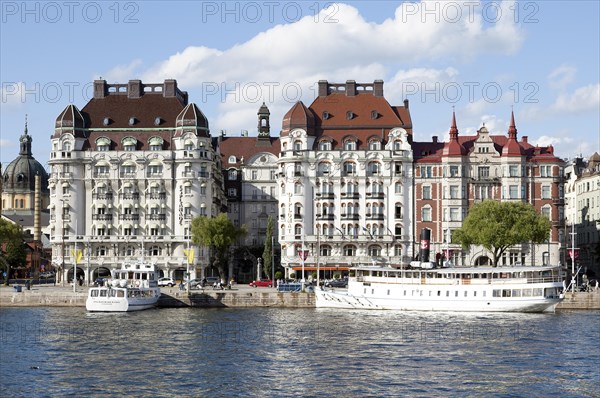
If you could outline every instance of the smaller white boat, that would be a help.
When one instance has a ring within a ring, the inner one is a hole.
[[[111,278],[106,282],[104,286],[90,288],[86,302],[86,310],[93,312],[123,312],[144,310],[155,307],[161,294],[158,284],[158,275],[154,266],[140,261],[141,262],[125,264],[121,269],[111,271]]]

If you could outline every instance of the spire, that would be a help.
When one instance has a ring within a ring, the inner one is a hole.
[[[23,136],[22,134],[19,140],[20,142],[20,150],[19,155],[27,156],[31,156],[32,155],[31,148],[31,144],[32,140],[31,136],[28,135],[28,129],[27,114],[25,117],[25,126]]]
[[[454,108],[453,106],[452,120],[451,127],[449,131],[450,135],[450,140],[454,140],[454,141],[458,140],[458,131],[457,127],[455,113]]]
[[[517,131],[514,119],[514,112],[515,111],[511,110],[511,119],[508,131],[508,138],[511,139],[515,139],[516,141],[517,135]]]

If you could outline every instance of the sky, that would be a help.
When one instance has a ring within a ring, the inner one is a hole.
[[[318,79],[341,84],[347,80],[370,83],[377,79],[384,79],[384,95],[391,105],[402,105],[405,98],[409,100],[415,141],[430,141],[433,135],[447,141],[453,108],[456,113],[459,135],[473,135],[484,122],[491,134],[506,134],[513,109],[519,137],[526,136],[532,145],[553,145],[559,158],[587,157],[600,149],[600,11],[599,1],[436,1],[414,2],[382,1],[355,1],[335,3],[315,1],[280,2],[276,1],[82,1],[30,2],[1,0],[0,7],[0,161],[4,167],[19,154],[19,136],[23,133],[26,115],[35,158],[47,167],[55,119],[70,102],[82,109],[91,97],[93,80],[101,78],[110,83],[124,83],[133,78],[150,84],[176,78],[180,89],[188,92],[190,101],[196,103],[209,119],[211,133],[238,137],[243,129],[255,136],[258,109],[264,100],[271,112],[271,135],[279,135],[283,115],[300,99],[308,106],[315,98]]]

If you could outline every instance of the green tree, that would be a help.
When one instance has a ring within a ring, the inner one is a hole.
[[[467,217],[464,221],[462,227],[454,232],[452,241],[462,244],[463,249],[468,250],[471,245],[481,245],[492,253],[494,266],[498,266],[498,261],[507,248],[516,244],[527,242],[541,243],[547,240],[551,226],[548,218],[538,214],[533,206],[527,203],[517,202],[500,202],[492,200],[486,200],[475,205],[470,209]]]
[[[7,271],[7,277],[4,284],[8,284],[8,279],[11,277],[10,272],[10,264],[14,267],[26,265],[26,254],[23,239],[23,234],[20,226],[0,218],[0,256],[2,257],[2,261],[0,261],[3,271]]]
[[[208,218],[204,216],[195,217],[192,221],[192,242],[197,245],[209,247],[211,252],[211,264],[217,268],[221,278],[225,280],[227,275],[226,274],[228,255],[229,248],[233,245],[238,238],[246,234],[246,230],[244,226],[236,228],[224,212],[214,218]]]
[[[267,224],[266,234],[265,239],[264,250],[262,255],[263,263],[263,271],[267,278],[270,278],[272,271],[272,259],[273,249],[272,245],[273,229],[273,220],[271,216],[269,216]]]

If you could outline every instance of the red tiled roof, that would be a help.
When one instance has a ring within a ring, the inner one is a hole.
[[[223,137],[219,145],[222,159],[222,164],[224,169],[231,167],[240,167],[242,156],[245,162],[246,161],[256,154],[265,152],[270,153],[278,157],[280,152],[280,139],[275,137],[270,138],[271,146],[266,146],[255,137]],[[236,156],[236,163],[232,164],[228,162],[230,156]]]

